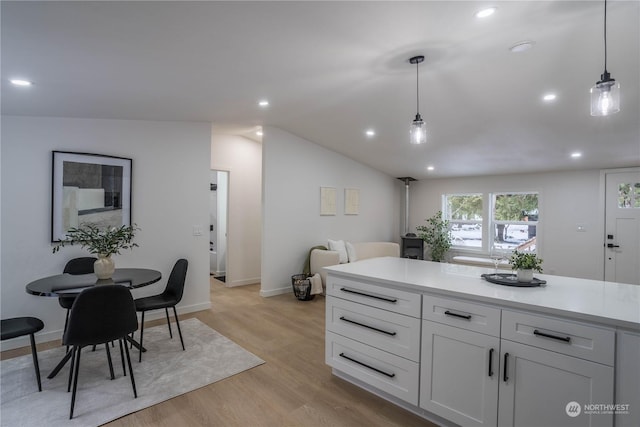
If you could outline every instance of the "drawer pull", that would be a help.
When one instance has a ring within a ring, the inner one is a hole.
[[[468,320],[470,320],[472,316],[470,315],[464,315],[456,313],[451,312],[448,310],[447,310],[443,313],[446,315],[461,318]]]
[[[341,315],[340,320],[347,322],[373,330],[379,332],[392,336],[396,336],[396,332],[391,332],[381,329],[374,327],[361,323],[348,319]]]
[[[509,353],[505,353],[504,358],[504,365],[503,378],[504,382],[507,382],[508,380],[508,363]]]
[[[396,303],[398,300],[395,298],[391,298],[374,295],[369,294],[354,290],[342,287],[344,288],[339,289],[344,292],[351,293],[371,298],[382,300],[387,302]]]
[[[371,366],[347,356],[343,353],[340,353],[340,357],[342,357],[348,360],[365,367],[391,378],[395,377],[395,373],[389,373]]]
[[[535,329],[533,332],[534,335],[544,337],[561,341],[568,343],[570,342],[571,338],[567,336],[563,337],[564,336],[559,336],[542,332],[538,331],[540,330]]]
[[[489,352],[489,363],[488,372],[488,376],[491,377],[494,375],[492,363],[494,350],[492,347]]]

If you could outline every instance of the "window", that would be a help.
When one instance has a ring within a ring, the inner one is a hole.
[[[538,198],[538,193],[533,192],[525,193],[493,193],[447,194],[443,195],[443,216],[450,224],[452,239],[452,248],[489,252],[493,245],[504,249],[535,252],[537,248],[536,237],[539,219]]]
[[[445,219],[449,220],[450,224],[452,239],[452,246],[482,248],[483,224],[483,194],[454,194],[452,195],[445,195],[443,201],[445,206],[443,210]]]
[[[492,200],[492,221],[493,241],[496,246],[507,249],[531,252],[536,252],[536,240],[537,226],[539,217],[538,204],[538,193],[503,193],[501,194],[494,194]]]
[[[640,208],[640,183],[627,183],[625,184],[619,184],[618,197],[618,208]]]

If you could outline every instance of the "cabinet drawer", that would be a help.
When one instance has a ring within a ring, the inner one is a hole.
[[[419,364],[391,354],[327,331],[326,333],[325,360],[328,365],[372,386],[378,389],[414,405],[418,406]]]
[[[501,310],[496,308],[486,306],[476,303],[472,303],[456,300],[424,295],[423,298],[423,308],[422,315],[423,319],[429,320],[485,334],[497,337],[500,337],[500,316]]]
[[[502,338],[550,350],[556,352],[612,366],[614,365],[615,347],[615,333],[614,329],[608,329],[561,319],[503,310],[502,315]]]
[[[413,293],[370,284],[365,282],[357,281],[329,275],[327,279],[326,291],[327,295],[333,296],[406,315],[418,318],[420,317],[421,299],[420,294]]]
[[[411,360],[418,362],[420,349],[420,319],[391,312],[356,303],[338,298],[327,296],[326,303],[326,329],[344,336]]]

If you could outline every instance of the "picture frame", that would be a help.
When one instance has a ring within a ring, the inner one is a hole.
[[[80,227],[84,224],[92,224],[101,228],[127,226],[131,226],[132,159],[107,155],[61,151],[52,151],[51,242],[58,242],[65,238],[67,230]]]
[[[336,188],[332,187],[320,187],[320,216],[335,216],[337,213],[337,192]]]
[[[344,192],[345,202],[344,207],[345,211],[345,215],[358,215],[359,213],[360,200],[359,199],[359,189],[353,188],[345,188]]]

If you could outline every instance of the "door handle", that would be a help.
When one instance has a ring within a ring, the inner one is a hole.
[[[612,243],[608,243],[607,246],[609,248],[618,248],[621,246],[613,244]]]
[[[508,363],[509,353],[505,353],[504,355],[503,380],[505,382],[509,381],[508,380]]]

